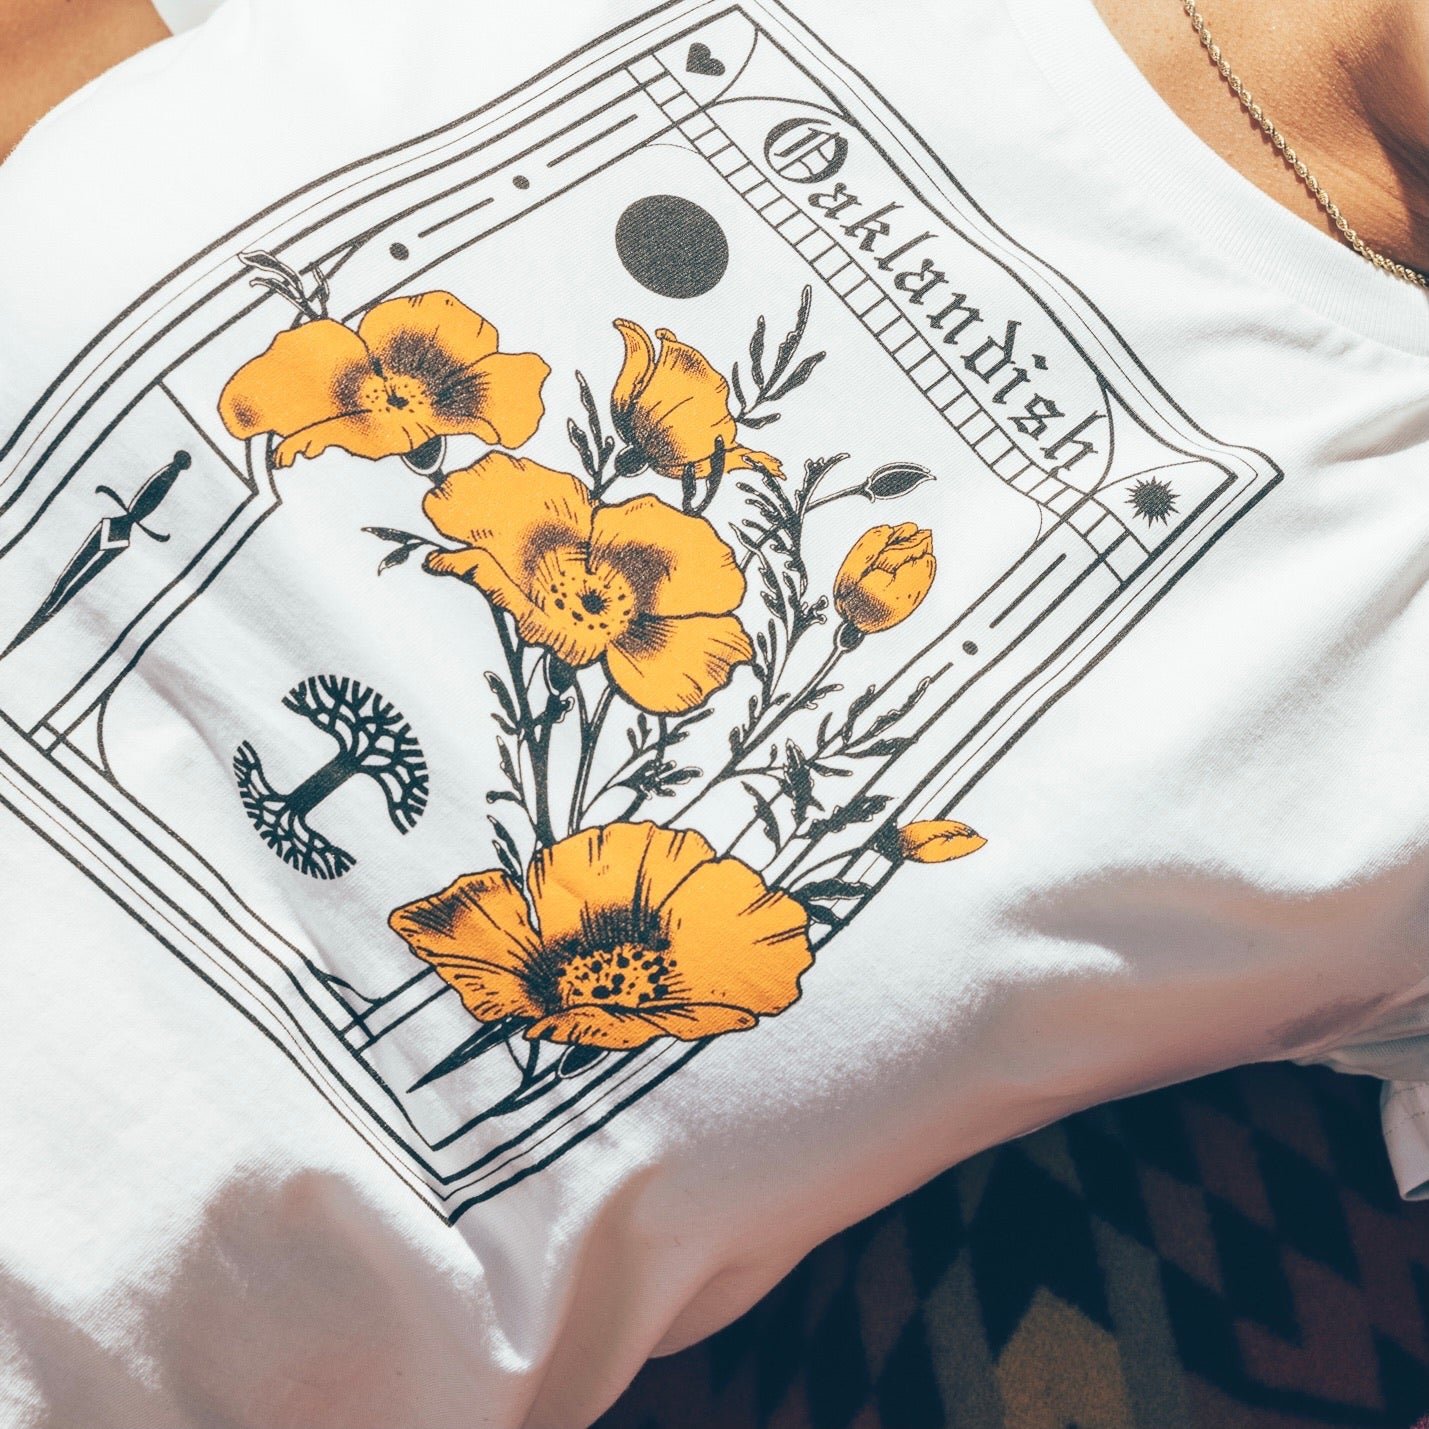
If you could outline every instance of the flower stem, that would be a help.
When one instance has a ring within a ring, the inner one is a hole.
[[[840,454],[811,477],[797,498],[792,519],[770,526],[747,551],[741,563],[741,569],[745,570],[756,556],[760,556],[768,542],[778,535],[785,534],[802,538],[803,520],[814,510],[843,498],[859,494],[862,488],[854,487],[814,500],[814,494],[825,475],[848,454]]]
[[[812,864],[801,867],[799,871],[801,879],[807,883],[810,875],[824,868],[840,864],[847,864],[861,853],[872,841],[872,837],[859,849],[851,851],[843,849]],[[807,835],[796,832],[790,839],[807,838]]]
[[[548,743],[532,713],[527,688],[522,669],[521,651],[500,610],[494,604],[490,607],[506,659],[524,735],[530,754],[533,769],[536,807],[533,813],[533,826],[538,844],[544,847],[554,844],[555,836],[551,821],[548,781]]]
[[[806,515],[813,511],[843,499],[861,494],[863,487],[860,485],[823,496],[810,502],[803,508],[802,515]]]
[[[603,726],[614,697],[614,687],[608,684],[601,694],[588,723],[585,719],[584,698],[576,686],[582,717],[580,760],[570,808],[568,832],[573,834],[579,829],[585,812],[585,799],[596,752]]]
[[[839,644],[835,643],[834,647],[827,658],[803,688],[782,707],[773,720],[762,732],[751,731],[747,747],[764,742],[795,713],[800,710],[809,696],[823,684],[846,652]]]
[[[768,739],[795,713],[802,707],[808,696],[826,680],[847,651],[836,641],[829,655],[814,675],[801,690],[787,701],[763,731],[756,726],[742,743],[739,752],[735,752],[705,788],[710,787],[736,774],[746,772],[774,772],[770,770],[743,771],[738,767],[744,755],[757,744],[761,744]]]
[[[643,742],[608,775],[590,802],[592,806],[621,786],[622,778],[635,770],[645,758],[653,753],[657,765],[663,761],[669,739],[669,717],[662,714],[656,718],[656,740],[654,744]],[[632,801],[617,821],[625,822],[645,801],[646,795],[638,791],[633,793]]]

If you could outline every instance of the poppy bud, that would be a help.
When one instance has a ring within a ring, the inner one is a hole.
[[[628,447],[619,452],[615,460],[615,474],[621,476],[634,475],[645,469],[649,464],[649,460],[645,452],[637,447]]]
[[[938,863],[954,860],[975,852],[986,844],[986,840],[963,822],[952,820],[926,820],[886,829],[877,842],[880,851],[895,861],[911,861],[923,863]]]
[[[641,325],[621,318],[614,322],[626,345],[626,357],[612,392],[611,411],[616,430],[628,446],[616,460],[616,475],[628,475],[649,466],[663,476],[696,481],[738,470],[761,470],[782,478],[782,468],[775,457],[738,444],[736,421],[729,407],[729,385],[698,349],[679,341],[671,331],[657,328],[654,341]]]
[[[566,1048],[556,1069],[556,1076],[561,1079],[573,1078],[582,1074],[608,1055],[604,1049],[586,1044],[573,1044]]]
[[[445,459],[447,442],[445,436],[437,435],[429,439],[407,453],[402,454],[402,461],[416,474],[426,477],[435,484],[440,484],[444,475],[442,469]]]
[[[857,541],[840,568],[834,583],[834,605],[847,623],[866,635],[891,628],[909,617],[927,595],[936,571],[931,532],[909,522],[894,526],[882,525],[871,528]]]
[[[576,672],[572,666],[553,655],[548,658],[546,671],[547,679],[552,690],[558,693],[562,693],[570,689],[575,682]]]
[[[870,501],[889,500],[906,494],[925,482],[933,480],[935,475],[927,468],[919,464],[905,461],[889,463],[876,469],[863,483],[862,492]]]

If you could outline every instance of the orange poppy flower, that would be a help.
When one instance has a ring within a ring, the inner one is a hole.
[[[316,320],[278,334],[268,349],[239,370],[220,394],[219,412],[229,432],[243,440],[270,431],[282,437],[273,464],[285,468],[299,455],[314,457],[333,445],[368,459],[408,453],[434,437],[472,434],[493,445],[520,446],[533,435],[544,412],[540,392],[550,367],[537,355],[499,353],[497,329],[447,292],[432,293],[380,302],[365,314],[355,331],[331,319]]]
[[[733,612],[743,599],[746,584],[730,549],[703,518],[688,515],[649,495],[610,505],[596,505],[586,487],[573,476],[493,451],[469,468],[452,473],[424,497],[424,511],[435,527],[466,549],[429,555],[427,569],[466,580],[515,617],[523,640],[546,647],[569,666],[581,667],[602,659],[610,679],[635,704],[656,714],[691,710],[728,681],[734,666],[752,659],[750,640]]]
[[[530,905],[508,873],[495,870],[464,876],[441,892],[393,911],[389,925],[457,991],[468,1010],[483,1022],[510,1016],[530,1020],[526,1037],[619,1050],[637,1048],[662,1035],[689,1041],[753,1027],[759,1018],[785,1011],[799,996],[799,978],[812,964],[805,911],[793,898],[767,888],[760,876],[735,858],[719,858],[703,836],[650,825],[616,823],[572,836],[538,853],[527,874]]]
[[[855,544],[838,571],[834,587],[834,606],[847,623],[867,635],[892,628],[912,614],[929,592],[936,572],[931,532],[908,522],[895,526],[881,525],[869,529]]]
[[[729,385],[698,350],[681,342],[666,328],[655,331],[661,345],[658,355],[650,337],[640,325],[622,318],[614,321],[625,342],[625,358],[612,393],[612,413],[618,433],[657,473],[679,479],[689,468],[698,479],[710,476],[717,442],[723,445],[723,470],[728,471],[757,465],[778,476],[784,473],[776,458],[737,444],[737,425],[729,409]]]

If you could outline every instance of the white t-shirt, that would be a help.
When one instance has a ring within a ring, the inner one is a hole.
[[[688,1344],[742,1311],[819,1240],[976,1150],[1089,1104],[1257,1058],[1331,1059],[1413,1083],[1426,1077],[1429,649],[1429,306],[1233,174],[1164,108],[1083,0],[865,4],[560,1],[512,21],[448,0],[229,0],[205,23],[110,72],[39,124],[0,170],[0,768],[6,1185],[0,1228],[5,1415],[12,1423],[574,1425],[594,1419],[652,1351]],[[1390,1124],[1406,1190],[1418,1179],[1410,1110]]]
[[[200,24],[219,7],[223,0],[152,0],[155,9],[171,32],[177,34]]]

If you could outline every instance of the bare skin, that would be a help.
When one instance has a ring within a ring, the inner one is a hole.
[[[1370,247],[1421,271],[1429,271],[1429,4],[1424,0],[1200,0],[1200,14],[1234,70]],[[1331,234],[1330,220],[1236,100],[1196,38],[1179,0],[1094,0],[1107,26],[1170,108],[1218,154],[1265,193]]]
[[[7,155],[34,122],[74,91],[116,63],[167,36],[169,32],[148,0],[0,0],[0,159]]]
[[[1370,246],[1418,269],[1429,271],[1429,4],[1422,0],[1203,0],[1202,15],[1238,73]],[[0,157],[4,157],[36,119],[88,80],[168,33],[148,0],[0,0]],[[1173,111],[1226,161],[1270,196],[1317,226],[1332,232],[1330,222],[1229,92],[1196,40],[1178,0],[1093,0],[1110,30]]]

